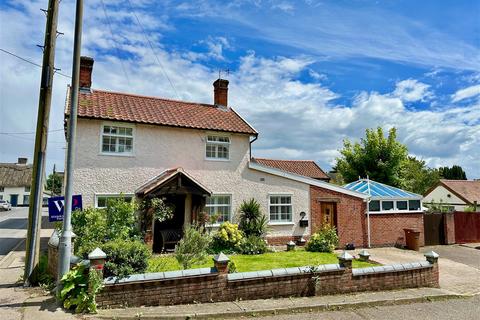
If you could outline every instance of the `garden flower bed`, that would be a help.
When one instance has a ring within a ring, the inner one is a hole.
[[[323,264],[335,264],[339,262],[335,253],[326,253],[310,252],[300,249],[293,251],[274,252],[255,255],[245,255],[237,254],[229,255],[229,258],[235,263],[237,272],[243,272],[284,268],[307,266],[311,266]],[[174,255],[155,255],[149,261],[148,272],[160,272],[178,270],[183,269],[176,260]],[[365,262],[358,260],[353,260],[353,268],[361,268],[374,266],[379,264],[369,262]],[[197,268],[210,267],[213,265],[210,256],[203,264],[196,264],[191,268]]]

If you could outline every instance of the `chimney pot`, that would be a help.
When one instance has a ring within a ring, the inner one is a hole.
[[[227,107],[228,105],[228,87],[229,81],[224,79],[218,79],[213,83],[214,89],[214,104],[219,106],[223,106]]]
[[[92,73],[94,61],[94,59],[90,57],[82,56],[80,58],[80,68],[79,81],[79,85],[80,89],[84,89],[85,90],[90,91],[91,86],[92,82]]]
[[[27,164],[28,160],[28,158],[20,157],[19,156],[17,163],[20,164]]]

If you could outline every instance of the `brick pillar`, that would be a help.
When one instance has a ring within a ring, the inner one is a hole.
[[[430,280],[430,285],[433,287],[439,287],[439,277],[438,260],[439,256],[436,252],[432,251],[430,251],[424,254],[424,255],[427,261],[432,265],[433,271],[433,279]]]
[[[444,213],[444,228],[445,240],[445,244],[454,244],[455,242],[455,228],[454,213],[452,212],[447,212],[449,213]]]
[[[214,265],[214,266],[218,273],[223,274],[227,274],[228,272],[228,264],[230,260],[226,255],[221,252],[220,253],[216,255],[213,257]]]
[[[102,273],[103,276],[103,271],[107,255],[98,247],[96,249],[91,252],[88,256],[88,258],[90,261],[90,269],[93,269],[98,271]]]
[[[353,256],[348,253],[349,252],[343,251],[343,253],[338,256],[337,257],[339,261],[340,266],[348,270],[349,268],[351,271],[352,267]]]

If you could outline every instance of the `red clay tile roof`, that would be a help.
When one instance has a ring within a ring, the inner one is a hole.
[[[257,132],[231,108],[225,109],[218,108],[214,105],[188,102],[172,100],[154,97],[143,96],[125,93],[112,92],[92,89],[91,93],[80,92],[79,99],[78,117],[130,122],[161,125],[187,128],[191,128],[251,134],[257,134]],[[67,97],[67,103],[65,113],[67,117],[69,113],[69,100]],[[69,97],[69,91],[66,96]]]
[[[282,160],[259,158],[255,158],[252,160],[262,165],[274,168],[293,173],[305,176],[312,178],[324,180],[331,180],[322,169],[312,160]]]
[[[470,180],[453,180],[441,179],[440,182],[442,184],[448,189],[449,189],[458,196],[462,198],[468,202],[472,204],[476,200],[480,205],[480,181]]]

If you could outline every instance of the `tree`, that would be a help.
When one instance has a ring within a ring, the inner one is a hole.
[[[400,188],[409,191],[419,194],[423,194],[427,189],[437,183],[440,177],[439,170],[434,169],[427,167],[424,160],[420,160],[412,156],[409,156],[406,161],[403,162],[400,173]]]
[[[393,186],[399,186],[401,181],[400,174],[402,164],[407,160],[408,152],[407,147],[396,140],[396,128],[389,129],[388,137],[385,137],[382,127],[378,127],[376,130],[372,129],[366,129],[366,138],[362,138],[360,142],[351,143],[348,139],[344,140],[344,148],[340,150],[341,156],[336,159],[336,167],[339,172],[347,183],[357,180],[359,177],[366,178],[367,176],[373,180]]]
[[[466,174],[462,168],[462,167],[457,165],[453,165],[451,168],[447,167],[443,167],[439,168],[440,173],[441,177],[445,179],[458,180],[467,180]]]
[[[61,176],[54,172],[48,176],[46,183],[46,190],[52,191],[52,195],[60,195],[62,191],[62,180]]]

